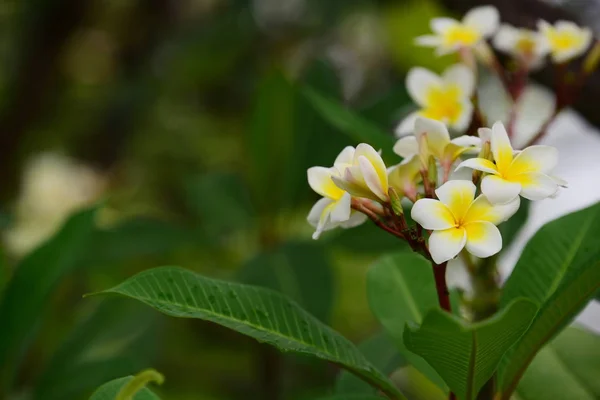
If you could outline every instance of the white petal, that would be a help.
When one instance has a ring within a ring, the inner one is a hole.
[[[400,122],[395,130],[395,136],[400,137],[405,136],[409,134],[413,134],[414,130],[414,124],[416,119],[419,115],[419,112],[413,112],[409,114]]]
[[[513,150],[504,125],[500,122],[495,122],[492,128],[491,148],[498,170],[502,172],[506,170],[512,161],[513,155]]]
[[[470,206],[464,218],[464,223],[482,222],[489,222],[495,225],[497,225],[507,220],[514,215],[520,206],[520,197],[515,197],[515,199],[504,204],[500,204],[492,205],[485,195],[479,195]]]
[[[340,189],[349,193],[353,196],[358,197],[365,198],[369,198],[373,197],[371,192],[367,188],[362,186],[358,183],[354,182],[354,178],[352,176],[348,177],[348,176],[343,177],[333,175],[332,180],[336,186],[340,188]],[[351,168],[345,170],[346,175],[350,174]]]
[[[430,235],[429,242],[429,250],[433,259],[436,264],[440,264],[457,256],[464,247],[466,242],[466,231],[462,228],[456,228],[452,227],[451,229],[435,231]]]
[[[307,218],[308,222],[313,226],[317,228],[313,235],[313,239],[318,239],[320,235],[323,231],[331,229],[335,227],[335,224],[331,224],[330,221],[329,209],[333,202],[331,199],[323,198],[318,201],[315,204],[311,209]]]
[[[526,148],[515,157],[509,168],[511,175],[533,172],[537,172],[548,173],[558,164],[558,150],[552,146],[534,145]]]
[[[423,135],[427,134],[427,146],[429,147],[429,151],[437,155],[441,155],[449,142],[450,144],[450,136],[447,128],[442,122],[424,117],[418,117],[415,121],[415,127],[414,131],[417,142],[420,142]]]
[[[493,255],[499,252],[502,247],[502,238],[500,232],[496,226],[489,222],[477,222],[465,225],[466,235],[466,248],[468,252],[480,258],[485,258]]]
[[[558,185],[554,179],[542,173],[530,173],[520,176],[521,186],[522,184],[521,196],[530,200],[541,200],[553,196],[558,190]]]
[[[445,83],[455,84],[462,89],[462,95],[466,98],[470,98],[474,90],[475,86],[475,77],[471,69],[463,64],[455,64],[444,71],[442,78]]]
[[[452,125],[452,127],[455,131],[463,133],[469,126],[471,121],[474,108],[472,103],[470,99],[466,99],[461,102],[461,113],[458,117],[456,121]]]
[[[500,177],[492,175],[485,176],[481,183],[481,191],[489,200],[493,204],[503,204],[513,200],[518,196],[521,191],[521,184],[507,181]]]
[[[339,198],[343,193],[334,183],[331,178],[334,171],[330,168],[320,167],[312,167],[307,170],[308,183],[315,192],[324,197],[327,197],[335,200]]]
[[[383,201],[387,201],[388,197],[386,190],[383,183],[380,178],[374,166],[366,157],[361,155],[358,159],[360,170],[367,186],[377,197]],[[385,176],[387,182],[387,170]]]
[[[413,206],[411,213],[411,218],[418,223],[424,228],[430,230],[444,230],[455,226],[455,220],[449,208],[440,201],[432,199],[419,199]]]
[[[549,175],[557,184],[558,185],[562,187],[568,187],[568,182],[565,180],[559,177],[551,175]]]
[[[337,167],[349,164],[352,164],[354,156],[355,149],[351,146],[346,146],[340,153],[337,157],[334,162],[334,166]]]
[[[537,134],[542,126],[554,113],[556,100],[555,95],[552,91],[540,85],[531,84],[526,87],[519,99],[517,106],[517,115],[514,127],[517,134],[515,139],[519,139],[517,143],[526,143]]]
[[[498,174],[496,167],[491,161],[481,158],[473,158],[464,161],[459,164],[456,170],[463,168],[469,168],[480,171],[492,174]]]
[[[394,153],[404,158],[409,158],[413,156],[419,152],[419,148],[418,143],[416,137],[411,135],[412,136],[407,136],[400,139],[396,142],[393,148]]]
[[[433,86],[440,86],[442,82],[441,78],[430,70],[420,67],[414,67],[416,68],[411,68],[406,77],[406,82],[407,90],[412,99],[419,105],[424,106],[426,102],[426,96],[429,90]]]
[[[438,199],[450,209],[454,216],[455,220],[461,220],[466,213],[474,198],[476,190],[476,186],[469,180],[452,180],[445,183],[435,190]]]
[[[463,23],[468,26],[472,27],[482,34],[483,37],[490,37],[498,28],[500,18],[498,10],[492,6],[481,6],[472,9],[466,13],[463,19]]]
[[[460,23],[456,20],[451,18],[445,17],[440,17],[434,18],[430,21],[430,26],[433,32],[438,34],[443,33],[448,29]]]
[[[351,210],[351,196],[349,193],[345,192],[343,196],[337,201],[333,205],[331,211],[330,218],[333,223],[337,223],[346,221],[350,218]]]
[[[516,43],[519,37],[518,30],[512,26],[506,24],[502,24],[494,37],[493,42],[494,46],[498,49],[508,53],[512,53],[514,49]]]
[[[478,135],[482,142],[489,142],[491,141],[492,131],[490,128],[485,127],[483,128],[479,128],[478,131]]]
[[[451,140],[451,143],[453,143],[461,147],[475,147],[480,148],[482,144],[482,140],[479,137],[467,135],[462,135]]]
[[[442,41],[443,41],[441,37],[433,35],[423,35],[415,38],[414,43],[417,45],[427,47],[436,47],[440,45],[441,45]]]
[[[346,221],[343,222],[339,225],[343,228],[352,228],[360,225],[365,222],[368,218],[366,215],[361,213],[357,211],[352,211],[350,218]]]
[[[375,151],[374,147],[364,143],[362,143],[357,146],[355,153],[355,162],[359,160],[363,156],[373,167],[376,173],[382,189],[386,194],[387,199],[387,192],[388,188],[387,179],[387,169],[383,160],[379,152]]]

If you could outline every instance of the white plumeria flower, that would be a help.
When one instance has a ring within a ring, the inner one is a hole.
[[[412,99],[421,109],[408,115],[398,126],[396,130],[396,137],[411,133],[417,116],[421,116],[443,122],[456,131],[464,131],[470,123],[473,111],[473,105],[471,100],[475,87],[475,78],[473,72],[463,64],[456,64],[446,69],[441,76],[427,69],[420,67],[413,68],[407,73],[406,84],[408,92]]]
[[[592,40],[592,31],[588,28],[581,28],[575,23],[568,21],[558,21],[553,25],[541,19],[538,23],[538,28],[541,34],[544,36],[548,43],[553,61],[557,63],[564,63],[584,53],[589,46]]]
[[[454,52],[463,48],[471,48],[475,46],[483,40],[493,35],[497,29],[499,24],[499,14],[497,9],[492,6],[483,6],[474,8],[465,14],[461,22],[451,18],[444,17],[431,19],[430,26],[435,35],[426,35],[418,37],[415,40],[418,45],[429,47],[436,47],[436,54],[442,55]]]
[[[493,43],[496,48],[512,56],[521,61],[531,68],[540,66],[543,59],[548,53],[550,49],[548,42],[541,33],[527,29],[517,28],[507,24],[502,24],[494,38]]]
[[[360,143],[356,148],[348,147],[340,154],[339,159],[335,166],[340,174],[332,175],[333,182],[341,189],[356,197],[367,198],[377,201],[387,202],[389,198],[388,192],[389,188],[387,172],[385,164],[380,155],[373,147],[364,143]]]
[[[515,156],[505,128],[501,122],[496,122],[491,129],[491,150],[495,162],[481,158],[475,158],[467,160],[461,163],[458,168],[466,167],[488,173],[483,179],[481,185],[481,191],[492,203],[497,204],[509,202],[520,195],[530,200],[540,200],[555,195],[560,186],[567,186],[565,181],[547,174],[556,166],[558,159],[558,151],[555,147],[537,145],[528,147],[521,151]]]
[[[472,182],[465,180],[453,180],[445,183],[435,191],[439,200],[429,199],[420,199],[414,205],[411,212],[411,217],[425,229],[433,231],[429,238],[429,250],[435,263],[439,264],[447,261],[457,256],[463,248],[477,257],[483,258],[491,256],[499,252],[502,247],[502,237],[496,225],[508,219],[518,210],[520,203],[519,197],[508,203],[500,205],[492,205],[485,196],[481,195],[474,199],[476,188]]]
[[[468,151],[474,150],[478,151],[481,144],[480,138],[469,136],[461,136],[451,140],[448,130],[444,124],[435,120],[422,117],[417,117],[414,123],[414,136],[407,136],[402,138],[397,141],[393,148],[394,152],[404,158],[405,162],[411,160],[415,155],[419,155],[423,164],[427,166],[429,156],[433,156],[442,166],[447,171],[454,161],[462,154]]]
[[[338,156],[332,168],[318,167],[309,168],[307,172],[309,184],[314,191],[324,197],[317,201],[309,213],[307,219],[311,225],[317,228],[312,238],[317,240],[322,232],[340,226],[344,228],[349,228],[362,224],[367,218],[365,215],[351,209],[351,195],[343,190],[336,186],[332,180],[332,176],[339,176],[338,168],[347,163],[349,158],[354,151],[353,147],[347,147]]]

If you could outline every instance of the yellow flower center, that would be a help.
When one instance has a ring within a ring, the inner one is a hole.
[[[568,50],[572,48],[581,46],[583,39],[582,37],[573,32],[565,31],[558,31],[555,30],[548,32],[547,37],[551,47],[553,51],[561,51]]]
[[[444,41],[446,46],[452,46],[456,45],[465,46],[472,46],[480,40],[481,36],[479,32],[473,28],[461,25],[456,25],[447,29],[443,36]]]
[[[426,105],[420,113],[422,116],[439,121],[448,121],[450,124],[456,122],[463,112],[463,107],[460,100],[461,99],[462,89],[457,85],[453,84],[437,87],[433,87],[428,90],[425,101]]]
[[[527,35],[522,35],[518,40],[515,45],[517,51],[522,54],[527,55],[532,55],[534,52],[536,44],[535,40],[531,37]]]

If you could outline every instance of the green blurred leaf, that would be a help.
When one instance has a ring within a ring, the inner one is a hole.
[[[358,348],[368,361],[372,363],[376,368],[388,376],[396,370],[406,364],[399,354],[394,343],[388,335],[383,332],[375,335],[358,346]],[[339,375],[336,381],[335,390],[337,394],[376,394],[377,390],[347,371],[343,370]]]
[[[294,300],[311,314],[323,322],[328,322],[333,301],[334,283],[332,273],[332,267],[328,258],[328,254],[318,242],[312,242],[298,242],[286,243],[275,249],[267,250],[248,261],[239,272],[237,280],[244,283],[269,288],[281,292]]]
[[[343,394],[341,395],[336,395],[323,397],[319,397],[319,398],[315,400],[384,400],[387,398],[381,396],[365,394],[355,394],[357,395],[349,394]]]
[[[590,332],[574,327],[570,327],[565,330],[539,352],[524,374],[517,388],[517,395],[522,400],[553,399],[567,399],[590,400],[600,398],[600,342],[600,337]]]
[[[438,309],[430,311],[425,317],[420,327],[407,325],[404,334],[404,342],[407,348],[423,357],[444,379],[453,393],[461,400],[470,400],[475,398],[482,387],[492,376],[505,352],[512,346],[527,329],[537,310],[537,306],[532,301],[525,299],[517,299],[503,310],[486,321],[470,324],[463,320]]]
[[[0,307],[0,319],[4,327],[0,330],[0,363],[3,367],[2,372],[2,379],[6,388],[10,385],[26,346],[34,334],[35,328],[54,289],[63,276],[71,272],[79,266],[84,252],[89,249],[88,245],[94,230],[94,219],[97,208],[93,207],[76,213],[68,219],[59,232],[35,250],[20,263],[6,289]]]
[[[508,220],[500,224],[498,227],[501,233],[503,240],[503,248],[508,248],[512,243],[521,229],[527,221],[528,217],[529,217],[530,201],[526,199],[522,199],[520,206],[516,213]]]
[[[389,166],[400,161],[400,158],[393,153],[392,149],[395,142],[394,137],[370,122],[364,119],[358,114],[346,108],[342,105],[324,96],[312,88],[305,87],[301,89],[304,95],[320,113],[323,118],[329,122],[332,126],[346,134],[356,143],[363,142],[370,144],[377,150],[383,150],[382,157]]]
[[[368,272],[367,279],[367,294],[371,309],[386,331],[393,338],[400,353],[407,361],[444,391],[448,389],[445,382],[436,371],[420,356],[409,350],[404,344],[403,333],[407,322],[420,324],[425,316],[430,310],[439,309],[439,306],[431,264],[421,256],[415,253],[407,251],[384,257],[373,265]]]
[[[404,249],[411,251],[406,241],[400,240],[396,237],[384,231],[369,221],[360,226],[349,229],[338,229],[322,237],[329,247],[338,247],[346,251],[353,253],[361,253],[378,254],[392,252]]]
[[[115,400],[120,390],[134,379],[133,375],[128,377],[118,378],[107,383],[98,388],[92,395],[89,400]],[[159,400],[161,399],[148,388],[143,388],[133,396],[132,400]]]
[[[162,267],[143,272],[113,288],[100,293],[107,294],[119,294],[139,300],[164,313],[175,317],[196,318],[214,322],[274,346],[283,351],[291,351],[320,358],[337,364],[348,369],[370,383],[380,388],[393,399],[403,399],[404,397],[383,374],[370,364],[352,343],[305,311],[293,301],[274,291],[257,287],[211,279],[180,268],[170,267]]]
[[[542,227],[528,243],[511,276],[507,282],[501,300],[501,305],[505,306],[510,300],[520,296],[529,298],[541,304],[541,308],[526,334],[519,341],[504,357],[500,370],[500,387],[504,398],[508,398],[515,389],[520,378],[535,355],[549,340],[571,321],[600,288],[600,249],[597,244],[597,238],[600,233],[600,203],[588,208],[568,215],[551,222]]]

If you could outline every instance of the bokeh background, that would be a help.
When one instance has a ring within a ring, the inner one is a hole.
[[[0,163],[1,289],[29,253],[57,232],[72,213],[100,203],[95,234],[65,274],[47,276],[42,261],[28,288],[32,294],[47,291],[43,307],[35,313],[35,329],[27,330],[15,358],[0,361],[4,399],[85,399],[99,384],[152,366],[164,374],[167,382],[156,391],[169,400],[263,399],[268,400],[313,398],[331,391],[338,369],[325,363],[280,353],[214,324],[169,318],[125,299],[82,298],[83,294],[111,287],[137,272],[160,265],[177,265],[209,276],[267,286],[282,291],[298,300],[303,306],[357,344],[380,332],[367,306],[364,279],[369,264],[384,251],[397,249],[402,245],[368,225],[352,230],[327,233],[316,243],[304,218],[317,197],[306,184],[306,168],[315,165],[328,165],[344,146],[357,143],[343,128],[352,121],[330,123],[306,94],[306,87],[340,103],[391,134],[398,120],[413,108],[404,88],[404,75],[411,66],[420,65],[439,71],[457,60],[451,56],[435,59],[431,50],[414,47],[411,38],[428,32],[428,19],[444,14],[456,16],[480,2],[471,1],[391,0],[13,0],[0,3]],[[508,273],[525,241],[545,221],[598,200],[600,135],[593,128],[600,118],[591,101],[598,85],[595,76],[575,109],[562,113],[546,141],[562,149],[559,171],[574,188],[552,204],[545,203],[531,210],[531,220],[502,265]],[[598,23],[599,4],[595,1],[552,2],[496,0],[504,20],[531,28],[538,18],[570,18],[589,24]],[[591,326],[598,322],[597,308],[590,306],[581,320]],[[550,82],[547,71],[535,75],[541,85]],[[458,266],[454,282],[464,281]],[[52,254],[53,261],[66,255]]]

